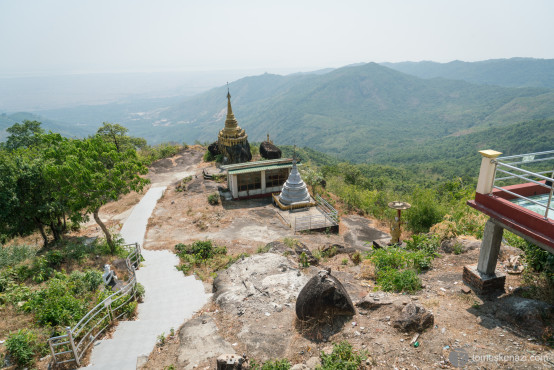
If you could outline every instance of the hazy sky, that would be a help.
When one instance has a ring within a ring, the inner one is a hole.
[[[444,62],[457,59],[467,61],[516,57],[554,58],[554,0],[428,0],[336,1],[316,0],[275,1],[253,0],[159,0],[153,1],[131,0],[0,0],[0,76],[27,74],[180,70],[263,69],[274,72],[288,68],[301,70],[340,66],[359,62],[410,61],[429,60]]]

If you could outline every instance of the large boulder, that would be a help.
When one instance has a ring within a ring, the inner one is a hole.
[[[223,160],[224,164],[233,164],[247,162],[251,160],[252,156],[248,139],[244,143],[240,143],[235,145],[223,147],[222,149],[222,153],[224,157]]]
[[[281,151],[278,147],[271,143],[267,141],[265,141],[260,144],[259,151],[261,156],[266,159],[280,159],[282,155]]]
[[[217,140],[216,142],[211,143],[208,147],[208,151],[215,157],[217,155],[221,154],[220,151]]]
[[[402,310],[399,318],[393,321],[393,326],[396,328],[404,332],[410,332],[412,331],[421,332],[434,324],[434,316],[431,312],[426,310],[423,306],[412,303],[408,303]]]
[[[316,275],[311,278],[299,293],[296,303],[296,314],[299,319],[305,321],[312,319],[321,320],[329,316],[343,315],[348,316],[355,314],[355,310],[351,300],[347,292],[339,280],[330,274],[330,270],[321,270]]]

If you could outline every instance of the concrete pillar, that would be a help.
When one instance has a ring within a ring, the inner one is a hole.
[[[492,191],[495,173],[496,168],[496,164],[491,162],[503,153],[492,150],[484,150],[479,152],[482,156],[482,160],[478,182],[476,192],[482,194],[488,194]]]
[[[231,187],[232,195],[234,199],[238,198],[238,180],[237,175],[231,175]]]
[[[261,171],[261,186],[262,194],[265,194],[266,192],[266,175],[265,177],[266,172],[265,171]]]
[[[494,275],[498,257],[504,229],[495,223],[490,218],[486,223],[483,236],[477,268],[477,271],[486,275]]]

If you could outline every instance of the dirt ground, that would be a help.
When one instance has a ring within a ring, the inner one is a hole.
[[[391,294],[393,303],[373,310],[358,310],[354,316],[346,319],[324,335],[311,336],[300,332],[296,325],[274,323],[271,328],[290,339],[286,354],[293,364],[307,361],[311,357],[318,356],[321,350],[330,351],[332,343],[348,340],[356,349],[367,351],[370,357],[367,367],[409,369],[450,368],[455,366],[448,360],[452,352],[465,354],[468,358],[464,363],[467,368],[552,368],[554,364],[554,352],[541,343],[540,333],[544,326],[532,332],[525,322],[511,322],[501,315],[504,298],[512,296],[521,284],[521,275],[507,275],[506,293],[499,296],[480,296],[472,292],[466,294],[461,291],[463,266],[478,263],[479,247],[457,255],[445,253],[433,262],[433,268],[421,276],[425,288],[413,295]],[[295,234],[277,215],[269,200],[222,201],[216,206],[208,204],[207,196],[226,184],[204,179],[201,171],[211,165],[202,162],[202,150],[193,147],[172,158],[156,163],[148,176],[153,185],[167,185],[167,190],[154,211],[148,226],[144,248],[173,250],[175,244],[207,239],[226,246],[230,254],[246,253],[255,254],[258,248],[270,242],[288,237],[297,239],[314,251],[326,244],[338,244],[364,251],[369,248],[367,241],[387,237],[388,225],[357,215],[342,215],[339,234],[313,233]],[[329,266],[346,286],[354,302],[375,289],[374,282],[365,275],[363,265],[355,265],[345,253],[321,262],[323,266],[304,269],[303,273],[313,276],[320,267]],[[414,334],[403,333],[392,327],[391,321],[407,302],[416,302],[434,313],[434,325],[419,335],[417,348],[410,344]],[[239,354],[246,353],[247,348],[236,336],[245,320],[264,320],[259,317],[245,315],[239,320],[235,314],[223,311],[212,301],[198,313],[214,320],[219,334]],[[175,335],[162,347],[155,348],[148,360],[145,368],[160,369],[173,364],[179,368],[180,336]],[[118,202],[103,207],[101,215],[116,229],[140,198],[140,194],[130,194]],[[294,322],[294,309],[283,311],[283,323]],[[198,364],[198,368],[214,368],[216,361],[212,358]],[[508,247],[502,247],[503,260],[519,252]],[[188,176],[192,177],[183,191],[176,191],[182,179]],[[206,291],[211,294],[211,286],[206,284]]]

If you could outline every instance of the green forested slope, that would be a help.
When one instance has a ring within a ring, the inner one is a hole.
[[[505,125],[531,119],[554,117],[554,95],[549,89],[531,88],[507,88],[470,84],[466,82],[438,79],[426,80],[404,74],[373,63],[358,66],[341,68],[322,75],[279,76],[267,75],[245,78],[230,84],[234,114],[253,141],[261,140],[268,132],[276,144],[297,144],[358,162],[368,161],[373,156],[393,148],[406,148],[424,143],[428,140],[456,134],[464,134],[500,125]],[[199,139],[203,141],[215,140],[218,130],[223,126],[226,110],[226,87],[220,87],[165,110],[159,114],[170,123],[164,129],[171,137],[184,136],[183,140]]]

